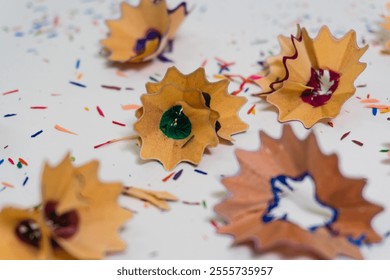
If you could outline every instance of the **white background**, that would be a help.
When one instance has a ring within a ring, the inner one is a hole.
[[[0,191],[0,206],[15,205],[28,208],[40,202],[40,177],[45,160],[55,165],[70,151],[77,166],[95,158],[100,161],[100,178],[105,181],[119,181],[126,185],[169,191],[181,200],[171,204],[171,212],[162,212],[152,207],[145,208],[143,203],[129,198],[121,198],[121,204],[137,212],[133,219],[128,222],[121,234],[128,245],[126,252],[108,257],[124,259],[267,259],[280,258],[275,254],[256,255],[248,246],[231,247],[232,237],[217,234],[210,222],[211,218],[221,222],[213,211],[213,206],[222,200],[226,193],[220,181],[221,175],[232,175],[238,172],[238,165],[234,155],[235,148],[254,150],[259,147],[258,130],[279,138],[282,126],[277,120],[277,113],[263,102],[249,95],[260,90],[252,85],[247,93],[240,94],[248,97],[248,102],[242,109],[241,116],[250,125],[249,132],[235,136],[235,145],[220,145],[205,155],[198,168],[209,173],[205,176],[194,172],[194,167],[188,164],[180,164],[175,170],[185,169],[178,181],[161,182],[169,174],[158,162],[145,162],[139,159],[139,149],[134,141],[120,142],[96,150],[92,147],[107,140],[133,135],[134,112],[121,110],[122,104],[140,104],[139,98],[145,91],[144,86],[151,76],[160,80],[168,67],[174,65],[185,73],[192,72],[207,59],[206,70],[211,81],[219,69],[215,57],[236,62],[227,73],[248,76],[261,70],[256,61],[264,60],[269,53],[279,53],[277,35],[295,34],[297,22],[307,28],[313,37],[324,23],[339,37],[352,28],[356,30],[359,43],[364,39],[371,46],[362,59],[368,64],[364,73],[357,78],[356,84],[367,84],[366,88],[358,88],[355,96],[364,98],[368,93],[388,105],[390,56],[380,55],[379,34],[371,31],[380,30],[381,15],[385,13],[384,1],[258,1],[252,0],[188,1],[192,11],[177,34],[173,53],[167,55],[175,64],[155,61],[142,67],[123,66],[119,68],[128,78],[116,76],[118,66],[112,65],[100,54],[99,40],[104,38],[107,31],[103,20],[117,18],[119,1],[107,0],[90,0],[46,1],[39,0],[13,1],[0,0],[0,93],[19,88],[19,93],[0,95],[0,159],[6,159],[0,167],[0,181],[13,184],[16,188]],[[380,149],[390,148],[389,113],[375,116],[353,96],[343,107],[332,128],[325,121],[313,127],[323,153],[338,153],[340,168],[345,176],[369,179],[363,194],[366,198],[387,208],[390,204],[390,159],[385,153],[379,153]],[[366,259],[390,259],[390,241],[386,238],[382,244],[361,248]],[[390,230],[390,213],[386,209],[373,220],[373,226],[382,236]],[[293,129],[301,138],[309,132],[299,122],[292,122]],[[19,169],[8,162],[8,157],[16,161],[21,156],[30,166]],[[33,29],[33,23],[44,19],[49,22],[40,33]],[[130,90],[114,91],[102,88],[101,84],[135,88]],[[84,75],[79,82],[88,86],[83,89],[70,84],[80,72]],[[53,128],[57,124],[77,133],[77,136],[62,133]],[[180,201],[200,202],[205,200],[208,208],[184,204]],[[247,115],[247,111],[256,102],[256,115]],[[126,123],[125,128],[111,124],[112,120]],[[47,110],[32,110],[30,106],[47,106]],[[104,111],[105,119],[97,114],[96,105]],[[352,138],[363,142],[364,146],[360,147],[351,142]],[[349,130],[351,135],[341,142],[340,137]],[[238,88],[238,83],[231,83],[229,90],[233,91]],[[44,132],[35,138],[29,137],[40,129]],[[6,119],[2,116],[13,113],[18,115]],[[79,58],[81,62],[78,71],[74,67]],[[179,1],[167,1],[172,8]],[[29,179],[25,187],[21,186],[27,175]],[[58,17],[58,26],[53,25],[54,17]],[[22,37],[15,36],[15,32],[23,32]]]

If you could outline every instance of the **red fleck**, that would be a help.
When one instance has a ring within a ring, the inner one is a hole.
[[[19,162],[24,165],[27,166],[28,166],[28,164],[23,158],[19,158]]]
[[[171,173],[167,176],[162,179],[163,182],[165,182],[171,178],[175,173],[176,172],[173,172]]]
[[[341,136],[340,141],[344,139],[349,135],[351,131],[345,133]]]
[[[6,95],[19,92],[19,91],[20,90],[17,89],[13,90],[2,93],[2,95]]]
[[[101,85],[102,88],[114,90],[119,91],[121,90],[121,87],[108,85]]]
[[[47,109],[47,106],[31,106],[30,109]]]
[[[54,17],[53,25],[57,27],[59,23],[59,17],[57,16]]]
[[[105,142],[94,146],[94,149],[96,149],[108,144],[109,144],[113,141],[110,140]]]
[[[103,112],[99,106],[96,107],[96,108],[100,116],[105,117],[105,116]]]
[[[365,145],[361,142],[357,140],[352,140],[352,142],[359,146],[362,146]]]
[[[112,123],[120,126],[126,126],[126,124],[115,121],[112,121]]]
[[[210,222],[213,227],[218,230],[219,228],[219,227],[215,220],[211,219]]]
[[[256,104],[255,104],[252,106],[251,107],[247,112],[248,115],[251,114],[254,109]]]

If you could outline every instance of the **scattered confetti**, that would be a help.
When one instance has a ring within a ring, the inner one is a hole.
[[[74,135],[78,135],[78,134],[69,130],[64,128],[61,126],[57,124],[53,127],[57,130],[65,133],[66,133]]]
[[[120,126],[126,126],[126,124],[120,122],[114,121],[112,121],[112,123]]]
[[[352,142],[359,146],[363,146],[364,144],[361,142],[357,140],[351,140]]]
[[[341,141],[347,137],[350,133],[352,131],[349,131],[345,133],[341,136],[340,141]]]
[[[24,180],[22,186],[24,187],[27,183],[29,179],[28,175]]]
[[[105,85],[101,85],[101,87],[105,89],[109,89],[119,91],[121,90],[121,87],[115,86]]]
[[[253,113],[253,112],[255,108],[255,105],[257,104],[253,104],[247,112],[248,115]]]
[[[135,104],[129,104],[125,105],[121,105],[121,108],[124,110],[132,110],[140,108],[142,106]]]
[[[96,149],[111,143],[113,142],[110,140],[105,142],[94,146],[94,149]]]
[[[30,136],[32,137],[30,138],[34,138],[39,135],[44,131],[42,130],[41,130],[37,132]]]
[[[215,78],[223,79],[227,79],[230,81],[235,81],[235,78],[238,78],[240,81],[239,89],[235,91],[232,92],[231,95],[237,95],[244,90],[244,88],[247,83],[256,84],[254,81],[253,77],[258,77],[254,75],[251,75],[247,78],[243,77],[242,75],[230,74],[224,74],[222,75],[214,75]]]
[[[30,109],[46,109],[49,107],[45,106],[31,106]]]
[[[230,71],[229,67],[235,64],[235,62],[227,62],[217,57],[215,57],[216,62],[217,61],[220,68],[218,73],[220,74],[224,71]]]
[[[176,172],[173,172],[171,173],[167,176],[162,179],[163,182],[165,182],[169,180],[175,173]]]
[[[203,208],[206,209],[207,207],[206,201],[204,200],[203,199],[202,204]]]
[[[131,140],[138,139],[138,135],[133,135],[129,136],[121,138],[113,139],[100,144],[94,146],[94,149],[96,149],[109,144],[114,143],[125,140]]]
[[[210,222],[213,227],[218,230],[219,228],[219,227],[215,220],[211,219]]]
[[[99,115],[103,117],[105,117],[104,113],[103,112],[99,106],[96,107],[96,108],[98,112]]]
[[[174,180],[180,179],[179,178],[182,174],[183,173],[183,169],[179,170],[173,177],[173,181]]]
[[[151,76],[148,78],[154,82],[159,82],[158,79],[155,78]]]
[[[81,62],[79,58],[76,62],[76,65],[75,66],[76,70],[79,69]]]
[[[86,88],[86,85],[76,82],[72,81],[69,81],[70,84],[74,85],[79,87]]]
[[[195,172],[205,175],[209,174],[208,173],[204,171],[198,169],[194,169]]]
[[[15,164],[13,160],[14,159],[8,158],[8,160],[13,166]]]
[[[333,128],[334,126],[333,122],[328,121],[330,122],[326,123],[331,127]]]
[[[19,91],[20,90],[17,89],[13,90],[2,93],[2,95],[6,95],[19,92]]]
[[[26,166],[28,166],[28,163],[22,158],[20,158],[18,159],[20,163]]]
[[[120,71],[116,71],[116,75],[122,77],[127,78],[128,77],[125,73]]]
[[[363,99],[360,97],[355,97],[363,104],[368,104],[363,107],[368,108],[370,108],[373,115],[376,116],[378,111],[379,110],[381,114],[390,112],[390,105],[378,104],[376,103],[380,103],[380,100],[373,98],[371,98],[370,94],[367,94],[366,98],[364,99]]]
[[[363,99],[359,102],[364,103],[379,103],[379,100],[377,99]]]
[[[362,234],[357,238],[355,239],[351,237],[348,237],[348,241],[355,245],[359,247],[363,245],[364,244],[364,240],[368,237],[364,234]]]
[[[14,113],[12,114],[8,114],[4,115],[4,118],[16,116],[18,114]]]
[[[4,161],[4,159],[1,159],[0,162],[0,166]]]
[[[5,182],[3,180],[2,184],[4,187],[13,188],[14,188],[14,185],[10,184],[11,183]]]

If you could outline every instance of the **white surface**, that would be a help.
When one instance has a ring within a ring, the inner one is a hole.
[[[150,76],[160,79],[171,64],[157,61],[140,68],[125,67],[120,68],[129,78],[116,76],[116,66],[110,65],[99,53],[101,49],[99,42],[107,34],[104,19],[118,17],[118,1],[101,0],[37,1],[12,1],[0,0],[0,93],[19,88],[18,94],[0,95],[0,159],[6,159],[0,167],[0,180],[14,184],[15,188],[0,192],[0,205],[32,206],[39,202],[40,177],[44,161],[57,164],[69,150],[76,159],[75,164],[80,165],[92,159],[101,160],[100,177],[106,181],[120,181],[127,185],[170,191],[184,201],[207,202],[207,207],[186,205],[180,202],[171,204],[173,210],[163,213],[153,207],[145,208],[142,202],[123,197],[120,203],[138,212],[121,234],[128,244],[126,252],[111,257],[126,259],[230,259],[278,258],[274,254],[256,255],[246,246],[231,247],[232,237],[216,234],[209,221],[216,218],[212,208],[227,194],[220,181],[221,175],[233,175],[239,170],[234,154],[236,148],[255,150],[259,145],[258,131],[263,130],[272,136],[279,138],[282,126],[277,121],[277,113],[249,94],[259,90],[253,86],[245,95],[249,100],[242,110],[242,117],[250,126],[248,133],[237,135],[235,145],[220,145],[204,157],[198,168],[208,172],[207,176],[196,173],[190,164],[180,164],[175,170],[185,169],[178,181],[160,181],[168,174],[158,162],[144,162],[139,159],[139,149],[134,142],[120,142],[95,150],[93,146],[111,139],[133,134],[134,112],[121,110],[121,104],[140,103],[139,99]],[[295,34],[297,22],[308,28],[312,36],[325,23],[338,37],[352,28],[356,30],[359,43],[364,38],[371,46],[361,60],[368,63],[366,70],[357,80],[355,84],[367,84],[367,88],[357,88],[356,96],[365,97],[367,93],[387,104],[390,85],[387,75],[390,64],[390,56],[380,55],[380,46],[375,46],[376,35],[367,30],[379,30],[380,15],[385,13],[384,1],[247,1],[228,0],[220,1],[192,0],[189,5],[193,10],[178,33],[173,54],[166,54],[183,73],[193,72],[207,58],[206,70],[211,81],[219,69],[215,57],[237,62],[228,73],[246,75],[255,74],[260,68],[255,62],[265,59],[269,52],[278,53],[277,35]],[[333,120],[334,128],[322,122],[313,127],[323,153],[338,153],[340,168],[345,176],[369,178],[363,195],[369,200],[389,208],[390,189],[388,184],[390,172],[389,160],[385,153],[378,153],[381,148],[390,148],[389,113],[374,116],[354,96],[344,106],[340,115]],[[381,244],[362,249],[366,259],[390,259],[390,241],[386,238]],[[386,209],[373,220],[374,227],[381,235],[390,230],[390,212]],[[51,23],[39,34],[30,33],[34,21],[45,18]],[[84,76],[79,82],[85,84],[87,88],[72,86],[68,81],[76,81],[76,60],[81,59],[80,70]],[[8,163],[9,156],[16,161],[20,156],[30,164],[20,169]],[[293,129],[301,138],[310,132],[297,122],[292,122]],[[133,91],[114,91],[101,88],[101,84],[125,87],[134,87]],[[55,123],[75,132],[77,136],[62,133],[54,129]],[[53,20],[58,15],[59,25],[52,30],[58,35],[48,39]],[[256,115],[246,115],[247,110],[256,103]],[[29,106],[47,105],[47,110],[32,110]],[[126,128],[113,125],[112,120],[126,123]],[[363,142],[364,146],[360,147],[351,142],[352,138]],[[351,130],[350,136],[341,142],[339,137]],[[95,106],[100,106],[106,117],[99,116]],[[35,138],[29,136],[42,129],[43,133]],[[229,90],[236,90],[239,84],[231,83]],[[17,113],[16,117],[2,118],[5,114]],[[15,31],[25,32],[22,37],[15,37]],[[22,184],[27,175],[30,179],[24,188]],[[168,1],[171,7],[179,1]]]

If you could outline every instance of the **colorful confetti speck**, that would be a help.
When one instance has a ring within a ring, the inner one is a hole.
[[[126,124],[119,122],[116,121],[112,121],[112,123],[116,125],[124,127],[122,126],[126,126]]]
[[[352,131],[349,131],[345,133],[341,136],[340,141],[341,139],[341,141],[347,137],[351,132]]]
[[[74,135],[78,135],[78,134],[69,130],[64,128],[61,126],[57,124],[53,127],[57,130],[65,133],[66,133]]]
[[[208,173],[204,171],[198,169],[194,169],[194,171],[200,174],[207,175]]]
[[[176,172],[173,172],[171,173],[167,176],[162,179],[163,182],[165,182],[169,180],[175,173]]]
[[[31,135],[31,138],[34,138],[39,135],[44,131],[42,130],[39,131]]]
[[[69,81],[70,84],[80,87],[84,88],[88,87],[85,85],[77,82],[71,81]]]
[[[100,107],[98,105],[96,108],[99,115],[103,117],[105,117],[104,113]]]
[[[29,179],[28,175],[24,180],[22,186],[24,187],[27,183]]]
[[[361,142],[357,140],[351,140],[352,142],[359,146],[363,146],[364,144]]]
[[[119,91],[121,90],[121,87],[115,86],[105,85],[101,85],[102,88],[107,89]]]
[[[13,90],[2,93],[2,95],[6,95],[19,92],[19,91],[20,90],[17,89]]]
[[[182,174],[183,173],[183,169],[180,170],[173,176],[173,180],[178,180]]]

